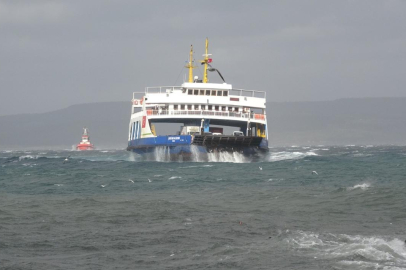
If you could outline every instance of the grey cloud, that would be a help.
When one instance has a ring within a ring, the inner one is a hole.
[[[205,36],[210,38],[210,49],[216,66],[234,87],[269,91],[268,101],[307,101],[328,100],[347,97],[405,96],[404,86],[406,82],[406,30],[406,18],[403,13],[406,7],[406,2],[401,1],[177,1],[0,1],[0,115],[20,113],[44,112],[78,103],[129,100],[132,92],[142,90],[146,86],[180,84],[182,76],[178,77],[186,60],[190,43],[195,47],[195,57],[198,61],[203,53]],[[220,80],[212,75],[212,81]]]

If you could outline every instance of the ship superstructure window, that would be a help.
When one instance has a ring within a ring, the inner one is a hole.
[[[198,95],[204,95],[204,90],[200,90],[200,94]]]
[[[198,95],[199,94],[199,90],[194,90],[194,95]]]
[[[217,91],[217,96],[222,96],[222,91],[220,90]]]
[[[187,105],[187,109],[190,110],[192,110],[192,105]]]
[[[181,110],[185,110],[185,105],[181,105]]]
[[[178,105],[174,105],[174,110],[178,110]]]
[[[193,90],[192,89],[188,89],[188,95],[193,95]]]
[[[238,112],[239,110],[238,106],[237,108],[236,106],[234,109],[235,112]]]
[[[206,105],[201,105],[201,110],[206,110]]]
[[[228,96],[228,91],[223,91],[223,96]]]
[[[219,106],[215,106],[215,110],[218,111],[219,111]]]
[[[228,111],[230,112],[234,109],[232,107],[228,107]]]
[[[199,105],[194,105],[194,110],[199,110]]]
[[[222,111],[226,111],[227,106],[226,108],[226,106],[222,106]]]
[[[216,96],[216,90],[212,90],[211,94],[212,96]]]
[[[208,105],[208,110],[211,111],[213,110],[213,106],[212,105]]]
[[[210,96],[210,90],[206,90],[206,96]]]

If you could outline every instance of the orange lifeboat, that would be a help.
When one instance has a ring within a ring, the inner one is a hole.
[[[82,140],[76,147],[77,150],[93,150],[94,148],[93,144],[90,143],[90,140],[88,135],[87,128],[84,128],[83,134],[82,136]]]

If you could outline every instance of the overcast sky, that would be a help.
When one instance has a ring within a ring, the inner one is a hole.
[[[209,50],[213,55],[213,66],[219,69],[227,81],[237,88],[268,91],[267,101],[315,101],[357,97],[393,97],[406,96],[406,1],[397,0],[337,1],[219,1],[111,1],[93,0],[39,1],[0,0],[0,115],[45,112],[80,103],[130,100],[134,91],[143,91],[145,86],[180,85],[186,72],[183,67],[188,57],[190,45],[194,44],[196,60],[200,60],[204,50],[205,37],[209,38]],[[220,82],[218,75],[210,73],[211,82]],[[202,70],[201,66],[196,72],[201,77]]]

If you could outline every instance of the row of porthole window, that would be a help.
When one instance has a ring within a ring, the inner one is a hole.
[[[187,91],[188,95],[192,95],[209,96],[228,96],[228,90],[207,90],[199,89],[188,89]]]
[[[172,105],[174,106],[174,110],[199,110],[218,111],[222,111],[239,112],[239,107],[231,107],[215,105],[185,105],[181,104],[183,105]]]

